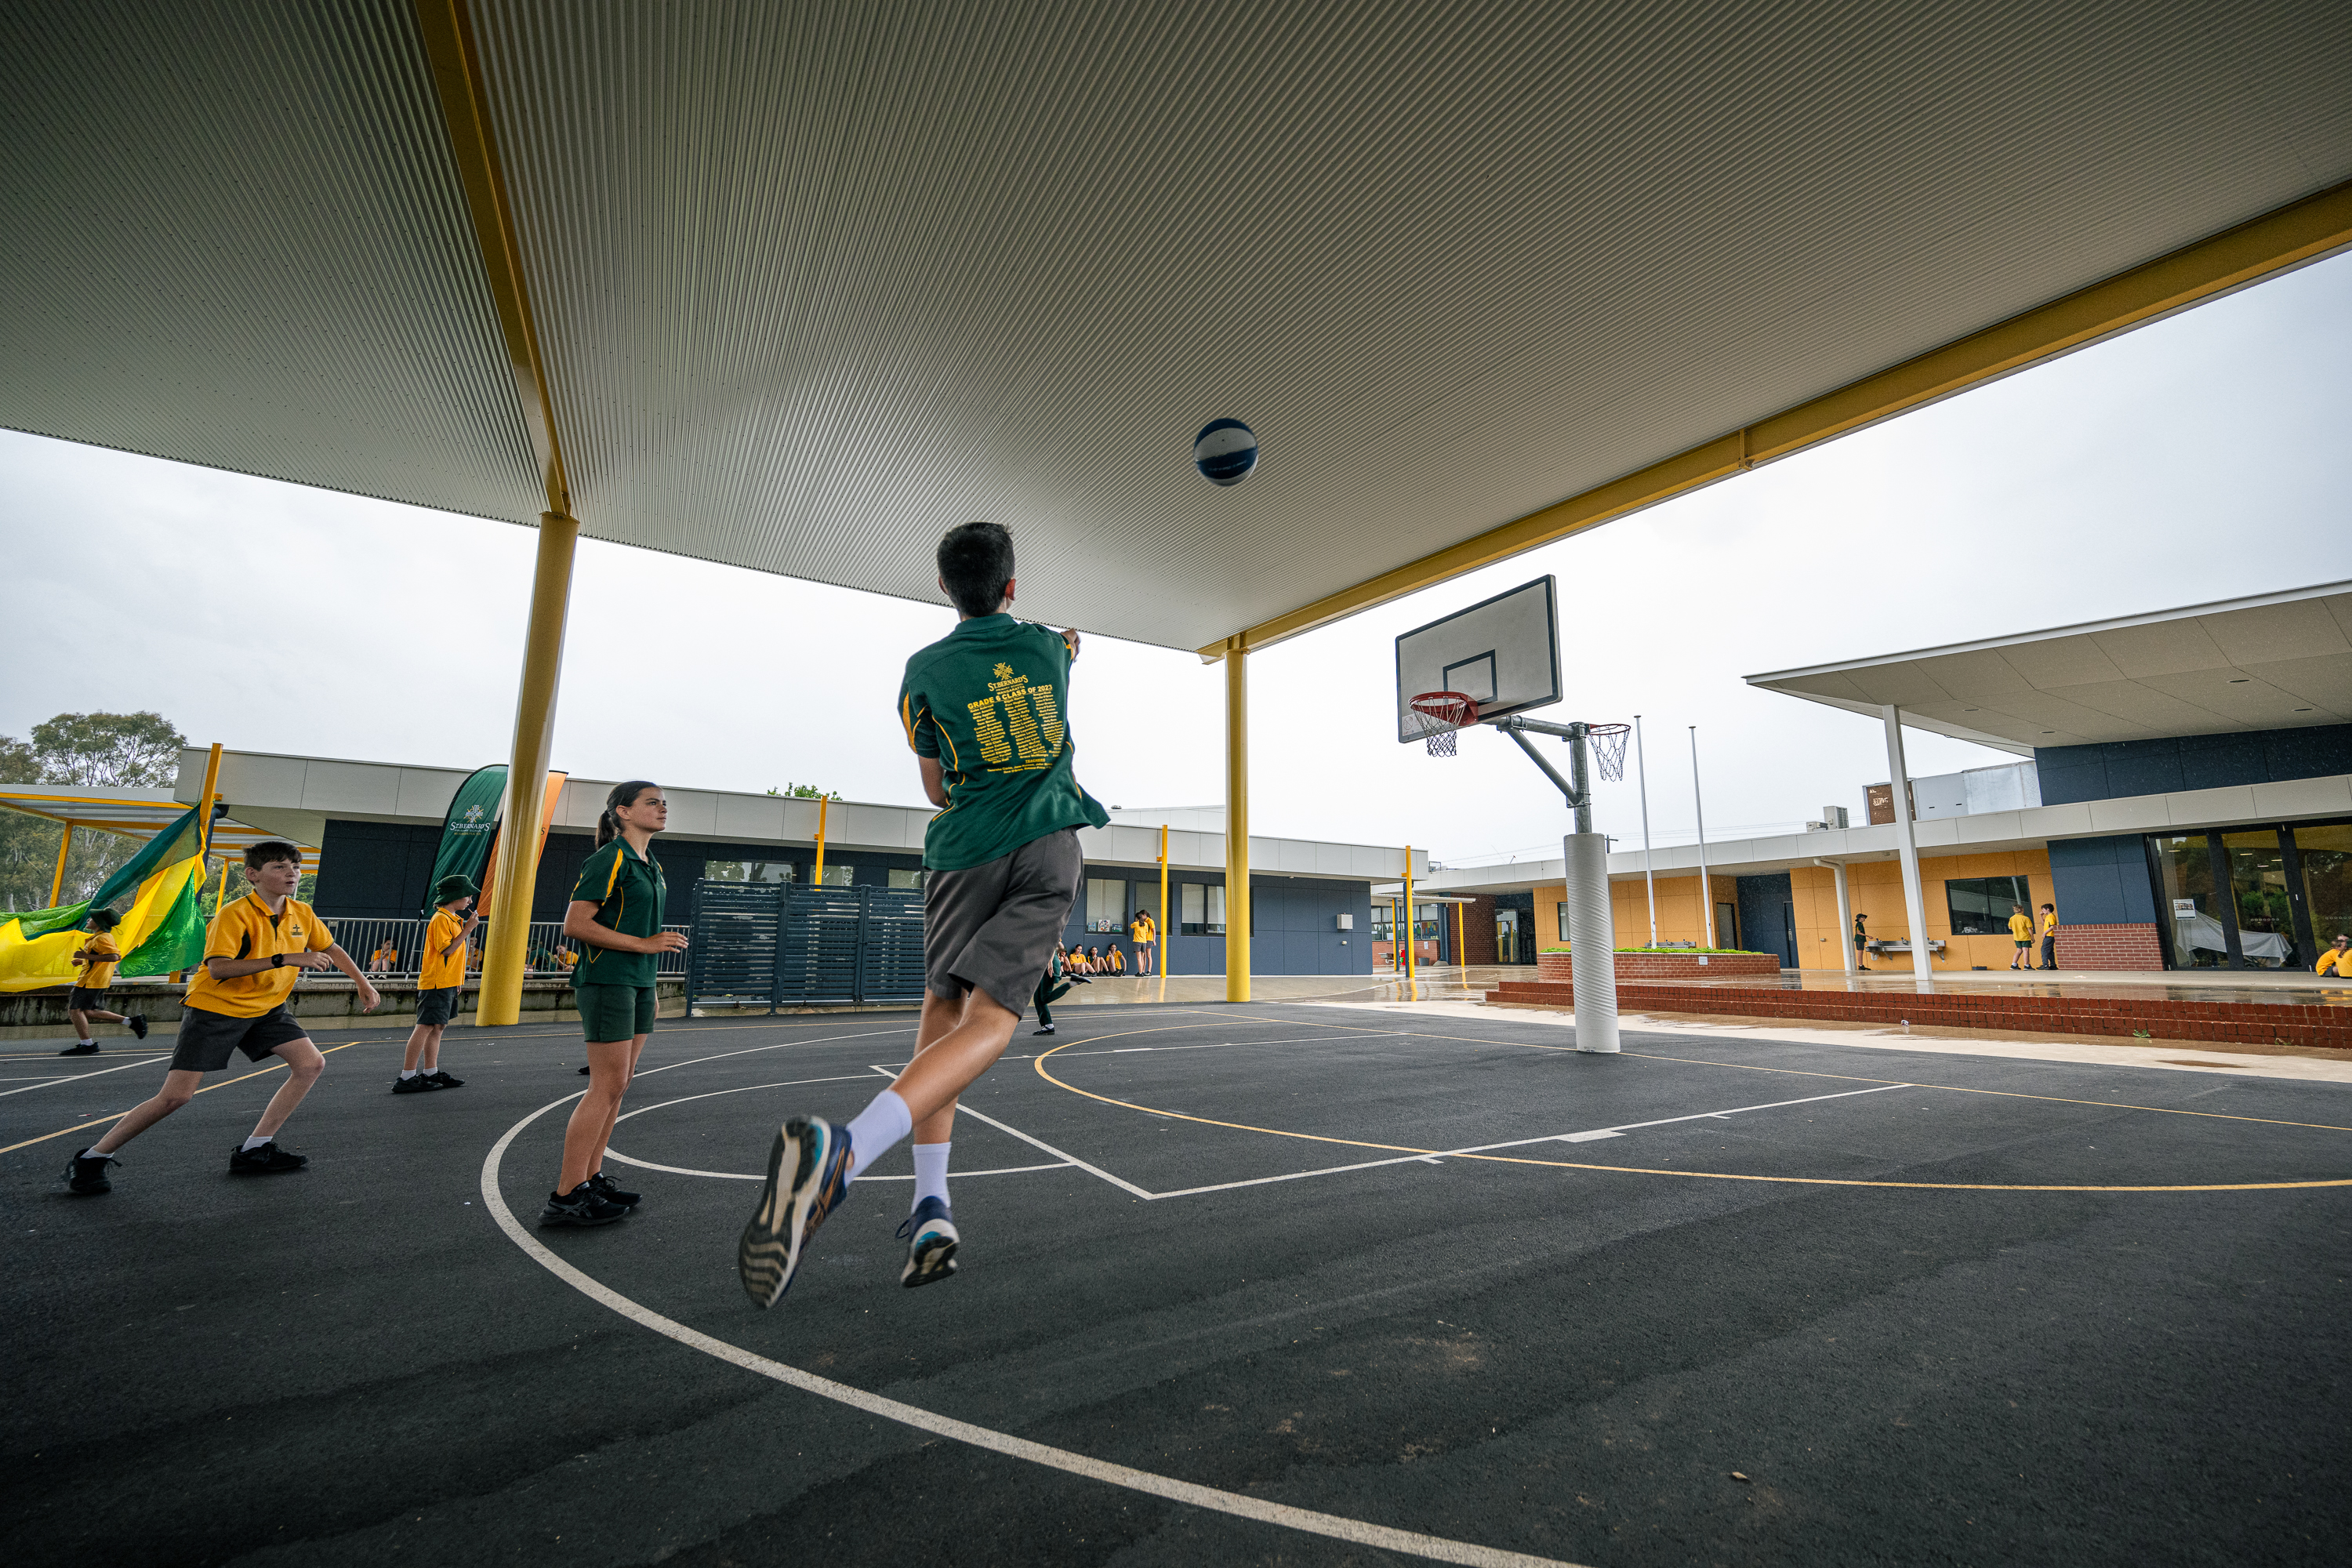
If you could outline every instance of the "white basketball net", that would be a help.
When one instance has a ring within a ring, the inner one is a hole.
[[[1442,691],[1420,694],[1408,701],[1407,738],[1424,738],[1429,756],[1450,758],[1456,756],[1456,739],[1459,730],[1477,721],[1477,704],[1463,693]]]
[[[1622,782],[1625,751],[1631,727],[1623,724],[1601,724],[1588,727],[1587,737],[1594,766],[1601,779],[1605,782]]]

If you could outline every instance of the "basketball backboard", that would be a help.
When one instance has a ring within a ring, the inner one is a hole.
[[[1557,703],[1561,700],[1555,577],[1547,575],[1398,636],[1396,643],[1398,732],[1401,742],[1422,739],[1424,731],[1412,722],[1411,699],[1425,693],[1456,690],[1475,701],[1481,721]]]

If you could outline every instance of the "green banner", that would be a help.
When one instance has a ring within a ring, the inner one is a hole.
[[[19,914],[21,934],[28,940],[79,926],[92,909],[109,908],[134,895],[141,883],[160,868],[195,853],[198,809],[192,807],[167,827],[159,832],[127,862],[110,875],[88,901]]]
[[[444,829],[425,893],[425,913],[429,916],[433,908],[432,891],[444,877],[460,873],[479,886],[497,829],[501,801],[509,770],[507,764],[493,764],[478,769],[458,786],[445,818]]]
[[[199,898],[204,878],[192,875],[184,883],[160,923],[121,962],[116,973],[128,977],[146,976],[195,969],[203,962],[208,929],[201,911]]]

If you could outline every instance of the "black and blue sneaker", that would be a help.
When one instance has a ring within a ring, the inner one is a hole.
[[[945,1279],[956,1272],[955,1254],[961,1240],[946,1200],[928,1195],[920,1200],[897,1234],[909,1241],[908,1258],[901,1276],[902,1286],[911,1289]]]
[[[834,1127],[822,1118],[811,1117],[785,1121],[772,1144],[761,1201],[739,1242],[739,1277],[747,1294],[761,1309],[772,1308],[788,1290],[810,1237],[846,1194],[851,1152],[846,1129]]]

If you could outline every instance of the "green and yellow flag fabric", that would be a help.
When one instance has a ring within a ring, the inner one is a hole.
[[[18,915],[0,924],[0,994],[72,984],[79,973],[70,959],[84,940],[79,926],[93,908],[111,908],[128,899],[130,906],[111,933],[124,957],[116,973],[126,978],[193,968],[202,959],[205,931],[197,900],[205,867],[198,853],[198,811],[194,808],[152,839],[84,902]]]

